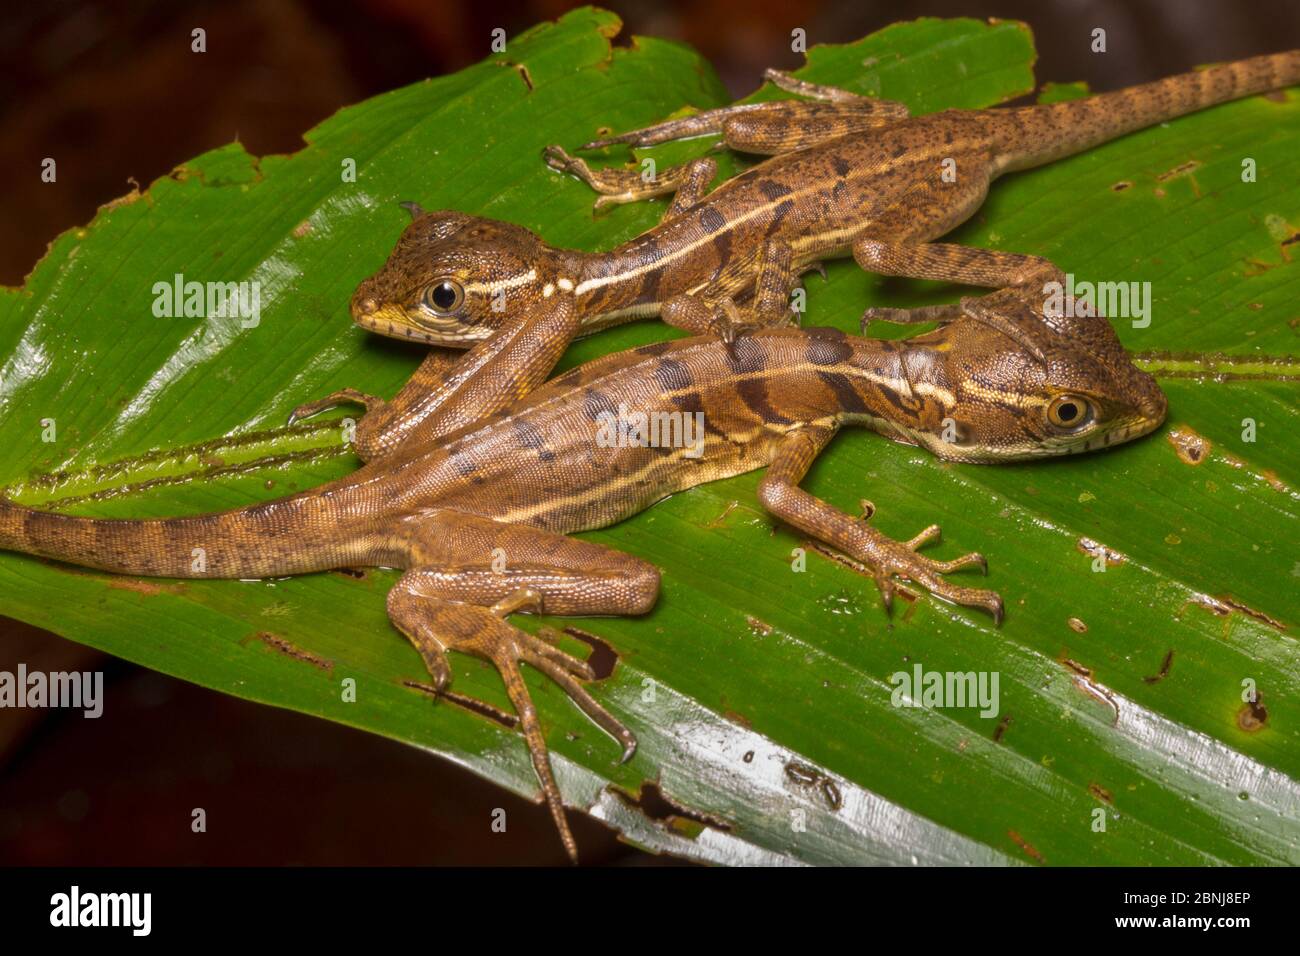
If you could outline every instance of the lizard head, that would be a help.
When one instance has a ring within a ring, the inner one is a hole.
[[[1100,449],[1135,439],[1156,429],[1165,418],[1168,401],[1153,377],[1135,366],[1106,318],[1050,315],[1041,301],[1018,290],[1001,290],[978,299],[963,299],[963,316],[935,334],[945,340],[944,365],[957,402],[950,415],[956,424],[956,440],[925,442],[938,456],[963,461],[1000,461],[1064,455]]]
[[[351,315],[358,326],[386,336],[464,349],[487,337],[521,309],[541,298],[548,283],[554,288],[565,254],[546,245],[535,234],[520,226],[450,211],[426,213],[413,203],[403,203],[413,216],[382,269],[361,283],[351,300]]]

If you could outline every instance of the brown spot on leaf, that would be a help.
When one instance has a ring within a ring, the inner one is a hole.
[[[1172,429],[1167,433],[1167,439],[1174,448],[1179,457],[1184,463],[1195,466],[1203,462],[1208,456],[1212,448],[1212,443],[1204,437],[1198,434],[1188,426],[1183,425]]]
[[[1164,679],[1168,674],[1170,670],[1174,656],[1174,650],[1172,649],[1166,653],[1159,671],[1156,675],[1148,676],[1143,676],[1143,681],[1148,684],[1154,684]]]
[[[145,580],[127,577],[115,577],[105,578],[105,584],[110,588],[129,591],[150,596],[161,594],[182,594],[186,592],[186,585],[179,583],[166,583],[150,580]]]
[[[1127,560],[1126,556],[1092,539],[1085,537],[1080,537],[1076,543],[1076,549],[1090,558],[1104,557],[1106,567],[1123,565]]]
[[[1244,614],[1281,632],[1286,632],[1287,626],[1277,619],[1244,603],[1229,594],[1225,594],[1212,599],[1218,601],[1221,605]]]
[[[1202,165],[1200,161],[1192,159],[1156,176],[1158,182],[1164,182],[1171,179],[1187,175]]]
[[[1262,695],[1257,693],[1255,701],[1247,701],[1237,713],[1237,723],[1239,728],[1249,733],[1257,732],[1265,727],[1268,719],[1268,711],[1262,703]]]
[[[334,666],[334,662],[301,648],[279,635],[269,632],[257,632],[251,636],[271,649],[295,660],[301,661],[326,671],[331,671]]]
[[[995,729],[993,736],[994,742],[1000,742],[1012,722],[1012,716],[1008,714],[1004,716]]]
[[[1007,833],[1008,837],[1023,851],[1029,856],[1036,861],[1042,863],[1046,862],[1041,853],[1031,844],[1027,841],[1015,830],[1009,830]]]
[[[1095,798],[1108,804],[1113,804],[1113,796],[1111,792],[1097,783],[1090,783],[1088,786],[1088,792]]]

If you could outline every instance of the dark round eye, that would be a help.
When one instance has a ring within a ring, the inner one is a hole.
[[[425,303],[433,312],[440,314],[448,314],[458,310],[464,298],[463,287],[453,279],[442,279],[429,286],[426,290],[424,297]]]
[[[1075,396],[1061,395],[1052,401],[1047,410],[1047,416],[1050,423],[1055,426],[1070,429],[1077,428],[1087,423],[1091,416],[1091,408],[1086,400]]]

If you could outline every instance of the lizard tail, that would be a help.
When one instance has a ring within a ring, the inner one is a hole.
[[[1131,132],[1218,104],[1264,92],[1300,84],[1300,49],[1231,62],[1079,100],[1044,105],[994,110],[999,157],[998,172],[1026,169],[1077,153]]]
[[[368,563],[375,556],[364,553],[364,539],[353,540],[323,514],[318,496],[300,495],[236,510],[188,517],[137,520],[78,517],[28,508],[0,498],[0,549],[16,551],[121,574],[186,578],[254,578],[295,574]]]

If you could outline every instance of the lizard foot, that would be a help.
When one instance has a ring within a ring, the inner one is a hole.
[[[747,311],[738,307],[730,297],[725,297],[717,303],[713,319],[709,322],[708,331],[719,338],[726,346],[730,354],[735,358],[734,345],[744,335],[765,327],[772,327],[772,324],[755,320],[747,315]]]
[[[921,548],[939,540],[941,533],[939,525],[930,525],[908,541],[902,542],[888,538],[871,529],[871,544],[853,555],[871,567],[886,610],[891,611],[896,586],[894,576],[917,582],[938,598],[963,606],[983,608],[992,615],[996,627],[1000,625],[1004,615],[1003,601],[997,592],[952,584],[941,576],[968,567],[977,567],[987,575],[987,561],[980,553],[971,553],[946,561],[935,560],[918,553]]]
[[[368,411],[374,407],[382,404],[382,399],[368,395],[352,388],[344,388],[320,399],[302,404],[293,410],[288,418],[287,425],[291,427],[297,422],[344,403],[353,402],[361,405]]]
[[[957,304],[941,304],[910,309],[887,307],[874,307],[866,309],[860,318],[859,330],[865,330],[870,321],[879,320],[899,324],[920,324],[934,321],[943,322],[959,318],[962,313],[962,307]]]
[[[648,184],[642,180],[640,172],[636,170],[594,169],[582,158],[572,156],[559,145],[551,145],[544,149],[543,156],[547,165],[558,172],[573,175],[599,194],[592,209],[598,212],[605,206],[635,202],[641,199],[660,194],[662,190],[652,183]]]
[[[624,746],[620,762],[630,759],[637,747],[634,735],[587,692],[579,681],[596,679],[590,665],[554,646],[555,631],[544,627],[536,637],[516,627],[506,619],[509,614],[522,609],[541,610],[541,596],[531,588],[520,589],[491,608],[434,598],[420,592],[418,584],[399,584],[389,593],[389,617],[420,651],[440,693],[449,686],[451,674],[445,652],[451,649],[489,660],[498,671],[517,714],[541,789],[566,851],[573,863],[578,863],[576,844],[567,824],[562,798],[554,777],[538,715],[522,675],[519,663],[525,663],[552,679],[589,718]]]

